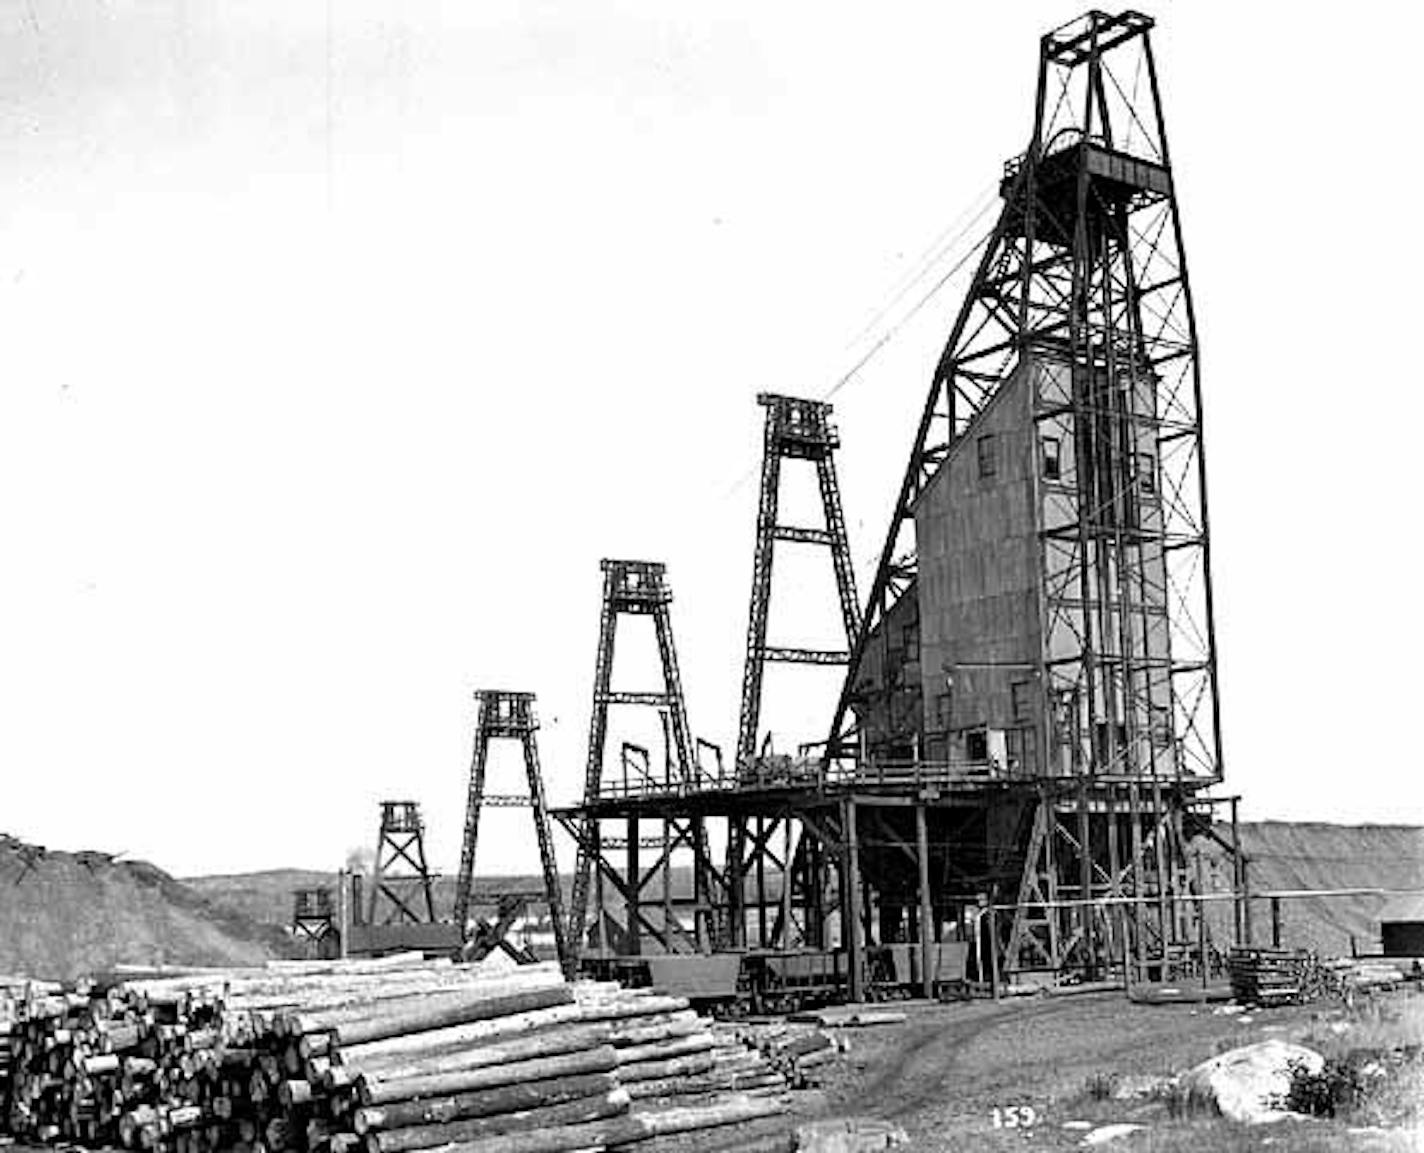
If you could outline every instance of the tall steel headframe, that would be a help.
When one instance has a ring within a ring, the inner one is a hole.
[[[561,962],[565,960],[564,917],[559,876],[551,838],[547,804],[535,736],[538,726],[533,693],[498,690],[477,690],[474,694],[479,706],[471,768],[464,835],[454,910],[454,923],[468,933],[473,894],[473,881],[480,817],[483,806],[530,808],[542,866],[545,899],[549,912],[556,951]],[[485,787],[490,742],[496,738],[517,741],[521,744],[527,783],[527,793],[489,794]]]
[[[833,456],[840,443],[837,430],[830,418],[834,407],[829,403],[764,393],[756,399],[766,409],[760,495],[736,759],[737,771],[746,772],[756,756],[765,663],[778,662],[824,665],[846,664],[860,629],[860,614]],[[833,651],[781,646],[767,647],[767,630],[776,542],[817,545],[830,549],[847,648]],[[825,527],[790,526],[779,523],[779,499],[782,461],[787,459],[810,461],[816,471]]]
[[[1043,695],[1041,746],[1054,775],[1212,783],[1222,774],[1198,346],[1180,222],[1147,16],[1129,11],[1114,15],[1094,11],[1042,37],[1033,128],[1026,150],[1006,165],[1001,184],[1002,208],[933,376],[828,741],[828,759],[847,758],[864,749],[862,667],[872,644],[889,644],[888,613],[915,590],[919,567],[915,529],[917,503],[957,444],[977,435],[980,420],[1001,393],[1026,376],[1041,463],[1031,482],[1040,505],[1041,653],[1033,673]],[[898,711],[908,733],[923,707],[919,685],[905,685],[911,705]]]
[[[604,580],[583,805],[594,805],[611,791],[620,795],[649,791],[678,793],[693,787],[698,773],[670,620],[671,591],[662,562],[605,559],[601,563]],[[628,948],[635,952],[644,927],[668,949],[683,930],[672,914],[670,894],[662,901],[666,924],[655,926],[641,912],[641,890],[657,875],[670,882],[671,856],[682,845],[693,849],[699,861],[705,856],[702,821],[692,819],[674,830],[665,821],[660,838],[641,838],[634,818],[619,845],[606,844],[598,818],[587,815],[576,830],[577,856],[566,939],[571,970],[584,949],[590,888],[608,879],[618,891],[627,915]],[[623,615],[652,616],[663,682],[661,691],[614,691],[611,684],[618,619]],[[605,757],[609,726],[609,707],[615,705],[655,708],[662,719],[666,751],[661,763],[637,747],[625,744],[621,756],[622,779],[605,781]],[[626,871],[621,870],[604,855],[605,848],[627,849]],[[659,850],[655,865],[646,870],[639,864],[638,853],[643,846]],[[600,896],[598,927],[603,932],[604,906]]]
[[[768,770],[758,756],[765,666],[769,661],[822,666],[847,664],[860,629],[860,612],[834,460],[840,441],[828,402],[764,393],[756,401],[766,409],[755,549],[735,766],[740,781],[767,777]],[[769,820],[764,815],[731,818],[728,829],[726,875],[728,909],[727,940],[734,948],[748,944],[746,878],[755,878],[754,902],[758,944],[764,948],[773,941],[789,946],[794,929],[789,898],[795,877],[807,878],[807,845],[800,836],[799,824],[787,811]],[[817,546],[829,549],[846,643],[844,649],[828,650],[767,644],[775,550],[778,542]],[[815,468],[823,518],[822,527],[782,524],[779,510],[783,461],[806,461]],[[788,900],[777,903],[775,925],[768,928],[764,878],[769,864]]]
[[[413,801],[383,801],[381,805],[381,818],[366,923],[372,925],[412,923],[427,924],[436,922],[433,893],[433,878],[428,868],[424,848],[424,827],[418,803]]]

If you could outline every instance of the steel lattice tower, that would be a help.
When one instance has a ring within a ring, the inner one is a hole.
[[[1025,809],[990,817],[1017,838],[1018,850],[982,871],[1017,904],[1003,949],[1006,965],[1096,968],[1110,957],[1165,955],[1184,931],[1174,900],[1185,891],[1184,822],[1195,795],[1222,776],[1198,346],[1178,209],[1147,16],[1092,12],[1042,38],[1033,131],[1024,153],[1005,167],[1000,213],[934,374],[829,736],[827,758],[834,765],[903,759],[967,760],[986,773],[1037,785]],[[965,539],[986,521],[982,493],[1011,482],[1034,520],[1021,536],[992,543]],[[966,737],[974,712],[1012,696],[1014,718],[1003,750]],[[967,600],[975,587],[1013,624],[995,626]],[[1131,926],[1118,923],[1093,904],[1106,897],[1131,910]]]
[[[756,399],[766,410],[755,550],[735,766],[740,779],[765,775],[757,757],[765,664],[769,662],[820,665],[847,665],[860,628],[860,613],[833,455],[841,441],[830,418],[834,407],[826,402],[762,393]],[[767,644],[775,548],[778,541],[827,547],[835,575],[841,619],[846,637],[846,649],[831,651]],[[777,918],[769,934],[766,915],[764,877],[767,863],[781,876],[783,886],[790,886],[795,858],[798,876],[805,873],[804,852],[786,813],[779,852],[773,849],[777,820],[769,826],[763,817],[731,820],[728,831],[727,878],[731,945],[746,944],[744,880],[750,871],[757,871],[758,944],[766,948],[774,937],[790,943],[789,905],[778,901]],[[823,516],[823,528],[780,524],[779,504],[782,463],[788,460],[808,461],[816,471]]]
[[[664,717],[668,748],[658,785],[670,791],[689,790],[696,780],[696,763],[670,621],[671,590],[665,579],[665,566],[657,562],[606,559],[601,562],[604,582],[583,804],[593,804],[605,795],[605,757],[611,705],[655,708]],[[646,929],[670,952],[682,930],[669,916],[660,927],[641,914],[641,889],[659,873],[669,870],[671,854],[681,843],[690,846],[701,861],[704,831],[700,820],[691,820],[675,830],[666,821],[660,838],[640,837],[636,818],[628,821],[628,833],[616,841],[605,837],[596,819],[585,819],[576,830],[577,856],[567,935],[571,969],[584,949],[590,891],[595,882],[611,881],[626,905],[628,950],[637,953],[642,932]],[[613,691],[611,684],[618,619],[623,615],[652,616],[663,680],[661,691]],[[616,847],[627,849],[626,867],[622,871],[604,856],[604,850]],[[651,870],[640,867],[638,855],[641,848],[653,848],[661,853]],[[650,760],[644,773],[655,780],[660,774]],[[604,911],[600,900],[598,927],[601,936]],[[699,892],[706,879],[698,876]]]
[[[768,661],[823,665],[847,664],[859,630],[860,615],[833,457],[840,440],[830,418],[832,404],[771,394],[760,394],[756,401],[766,409],[758,519],[736,758],[738,772],[746,772],[756,757],[764,668]],[[766,645],[775,546],[778,541],[823,546],[830,549],[847,643],[845,650],[829,651]],[[782,460],[806,460],[815,466],[824,516],[824,528],[780,525],[778,509]]]
[[[291,928],[294,938],[305,943],[314,956],[334,956],[336,952],[337,929],[335,904],[331,886],[297,888],[293,892],[293,918]]]
[[[423,823],[417,801],[383,801],[381,805],[381,818],[366,924],[373,925],[412,923],[427,924],[436,922],[433,894],[433,878],[427,867],[423,841]]]
[[[548,813],[535,736],[538,724],[534,709],[534,693],[482,690],[474,693],[479,706],[472,761],[463,841],[454,912],[454,923],[466,933],[473,899],[473,878],[481,810],[485,806],[530,808],[540,855],[544,886],[544,898],[548,906],[558,957],[562,963],[566,957],[561,887],[550,834]],[[492,739],[516,740],[521,744],[528,788],[527,794],[489,794],[484,791],[489,748]]]

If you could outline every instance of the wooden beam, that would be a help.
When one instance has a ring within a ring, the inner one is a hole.
[[[639,855],[639,819],[631,816],[627,822],[627,842],[626,846],[628,889],[625,895],[625,904],[629,911],[626,928],[626,941],[627,951],[635,956],[641,953],[641,889]]]
[[[793,887],[792,868],[794,845],[794,832],[790,810],[782,815],[784,832],[781,902],[781,931],[780,948],[788,949],[792,946],[793,916],[792,891]]]
[[[926,808],[920,803],[915,810],[919,892],[919,934],[921,950],[922,991],[926,999],[934,995],[934,974],[932,968],[932,960],[936,935],[930,888],[929,851]]]
[[[842,820],[846,846],[845,856],[846,866],[843,882],[844,894],[841,915],[843,940],[847,948],[849,971],[849,995],[852,1003],[864,1000],[864,931],[862,917],[862,901],[856,802],[853,797],[847,797],[842,803],[843,816]]]

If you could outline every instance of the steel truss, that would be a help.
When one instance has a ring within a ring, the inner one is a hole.
[[[423,840],[424,830],[418,803],[413,801],[383,801],[381,805],[381,818],[366,919],[366,925],[417,924],[432,924],[436,922],[433,893],[433,877],[427,866]]]
[[[1033,133],[1026,151],[1005,168],[1000,212],[934,375],[862,619],[845,610],[850,659],[821,762],[757,757],[762,664],[780,651],[765,644],[773,544],[785,540],[831,545],[835,530],[828,507],[826,532],[778,525],[776,497],[782,455],[776,405],[788,398],[770,398],[736,769],[729,780],[696,773],[682,727],[669,722],[667,770],[659,777],[646,751],[624,745],[622,783],[603,788],[607,703],[671,704],[671,694],[609,694],[613,620],[618,611],[646,611],[663,596],[660,568],[625,609],[608,563],[584,804],[553,814],[580,844],[573,940],[583,943],[583,909],[594,877],[610,884],[626,906],[625,926],[599,915],[598,943],[636,954],[644,936],[666,949],[824,950],[844,953],[851,999],[868,996],[885,951],[914,952],[926,995],[933,991],[935,946],[958,940],[969,949],[971,978],[990,982],[1027,974],[1172,978],[1209,955],[1202,882],[1189,874],[1187,844],[1205,834],[1233,853],[1237,938],[1251,934],[1233,802],[1230,840],[1212,828],[1206,789],[1222,780],[1197,342],[1147,17],[1094,12],[1042,39]],[[917,523],[935,480],[970,451],[998,399],[1024,400],[1015,433],[1029,439],[1036,659],[990,657],[976,676],[1012,666],[1032,703],[1025,726],[1033,735],[1010,762],[974,755],[926,757]],[[693,853],[695,932],[674,923],[676,900],[644,893],[676,845]],[[736,845],[720,871],[707,855],[707,831],[723,820]],[[810,438],[829,463],[832,443]],[[800,409],[815,430],[820,410]],[[639,849],[659,854],[646,870]]]
[[[329,886],[294,889],[293,916],[291,931],[296,940],[303,943],[312,955],[320,957],[332,957],[337,953],[338,935],[333,889]]]
[[[823,665],[847,664],[860,629],[860,613],[834,461],[840,438],[831,418],[832,404],[763,392],[756,399],[766,410],[756,542],[735,765],[739,781],[766,775],[767,767],[757,753],[765,666],[768,662]],[[727,837],[728,944],[734,947],[748,944],[748,877],[755,883],[751,904],[756,910],[757,943],[762,947],[791,944],[793,924],[791,898],[793,862],[802,878],[808,865],[797,825],[788,812],[775,816],[768,828],[765,815],[756,816],[754,826],[732,818]],[[828,548],[835,578],[846,647],[838,652],[766,643],[775,549],[778,541]],[[823,528],[781,524],[779,504],[782,461],[803,460],[815,467],[822,510]],[[769,929],[767,913],[768,868],[783,893],[773,931]]]
[[[1034,451],[1042,456],[1031,483],[1038,524],[1040,651],[1031,666],[1037,728],[1018,772],[1044,786],[1013,832],[1019,910],[994,946],[1003,966],[1097,969],[1121,942],[1138,970],[1170,951],[1182,928],[1176,904],[1186,893],[1181,829],[1195,793],[1222,780],[1198,347],[1181,230],[1147,16],[1092,12],[1042,38],[1033,131],[1026,152],[1005,166],[1001,209],[933,377],[827,741],[827,763],[854,773],[887,756],[919,756],[927,721],[922,678],[892,646],[892,631],[920,625],[916,515],[929,486],[962,444],[971,451],[988,407],[1011,388],[1028,389]],[[1041,912],[1049,891],[1145,896],[1122,926],[1103,925],[1087,904]]]
[[[654,561],[602,560],[604,583],[584,795],[584,807],[596,805],[610,790],[616,796],[650,787],[677,792],[694,788],[699,775],[670,622],[671,589],[665,578],[665,565]],[[635,955],[642,951],[645,934],[662,951],[695,951],[706,947],[712,933],[705,831],[700,818],[659,820],[657,836],[648,837],[637,815],[625,818],[621,832],[606,828],[598,817],[587,815],[562,824],[576,841],[577,857],[566,942],[570,971],[589,950]],[[625,615],[652,616],[663,682],[661,691],[614,691],[611,684],[618,619]],[[661,767],[655,764],[645,749],[624,742],[622,753],[623,780],[608,780],[605,763],[610,707],[614,705],[652,708],[660,715],[666,748]],[[690,852],[694,861],[692,898],[673,893],[674,861]],[[690,910],[694,926],[689,930],[679,912]],[[590,897],[594,897],[594,924],[587,923]],[[656,853],[650,866],[644,863],[643,849]],[[616,902],[607,900],[609,886],[615,891]],[[621,849],[621,862],[611,854]]]
[[[473,883],[480,815],[484,806],[530,808],[538,846],[544,883],[542,898],[549,912],[556,951],[561,962],[566,962],[565,928],[560,881],[550,833],[549,818],[535,735],[538,728],[533,693],[480,689],[474,694],[479,706],[472,761],[462,851],[455,901],[454,922],[464,933],[470,933],[470,910],[476,902],[498,908],[495,922],[481,922],[470,956],[477,959],[503,943],[506,932],[527,906],[528,894],[475,894]],[[485,783],[490,741],[496,739],[516,740],[521,744],[528,792],[515,794],[486,794]]]

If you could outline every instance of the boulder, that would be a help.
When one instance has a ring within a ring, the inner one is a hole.
[[[1314,1050],[1275,1039],[1236,1048],[1200,1064],[1183,1076],[1180,1087],[1188,1099],[1214,1103],[1224,1116],[1235,1121],[1251,1124],[1273,1122],[1299,1116],[1280,1107],[1290,1090],[1292,1065],[1298,1065],[1312,1073],[1319,1073],[1324,1066],[1324,1058]]]

